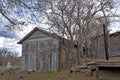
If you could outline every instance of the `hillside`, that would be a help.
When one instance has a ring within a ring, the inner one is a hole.
[[[94,80],[90,77],[86,77],[84,74],[78,73],[75,74],[74,72],[73,74],[68,71],[53,72],[46,73],[32,72],[28,72],[14,71],[11,72],[10,70],[9,72],[7,72],[3,74],[0,75],[0,80],[92,80],[90,79]]]
[[[80,72],[75,73],[71,73],[69,72],[71,71],[67,70],[56,72],[52,71],[52,72],[45,73],[35,72],[34,71],[32,72],[17,70],[10,70],[12,71],[7,71],[3,73],[4,72],[0,72],[0,80],[95,80],[95,76],[96,72],[94,72],[92,77],[86,76],[86,73],[78,73]],[[103,59],[94,59],[86,58],[82,58],[81,61],[81,65],[84,63],[85,64],[92,61],[101,60],[105,60]],[[11,60],[12,63],[14,61],[15,65],[19,65],[18,63],[20,60],[20,58],[17,58],[18,60]],[[113,57],[111,58],[109,59],[111,60],[120,60],[120,57]],[[107,72],[108,75],[109,73],[112,77],[113,74]]]

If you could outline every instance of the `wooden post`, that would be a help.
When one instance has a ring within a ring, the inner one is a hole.
[[[96,72],[96,79],[99,79],[99,67],[97,65]]]
[[[107,29],[105,24],[103,24],[103,29],[104,37],[104,41],[105,53],[106,60],[110,60],[108,58],[109,51],[108,50],[108,35],[107,37],[108,34]]]

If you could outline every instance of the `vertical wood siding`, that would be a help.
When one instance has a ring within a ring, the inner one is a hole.
[[[23,45],[23,50],[22,61],[22,65],[23,69],[31,71],[32,70],[36,70],[41,72],[45,72],[53,70],[51,71],[57,71],[58,69],[59,55],[58,40],[53,39],[49,39],[47,40],[33,41],[25,42]]]
[[[104,57],[105,56],[104,49],[104,43],[103,36],[99,36],[97,37],[92,39],[91,41],[91,45],[92,47],[91,48],[92,52],[95,57]],[[109,41],[109,48],[110,54],[108,55],[113,56],[118,56],[119,55],[120,57],[120,34],[114,36],[110,36]]]

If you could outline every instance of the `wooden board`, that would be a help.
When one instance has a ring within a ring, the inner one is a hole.
[[[97,61],[95,62],[96,66],[101,67],[120,67],[120,61],[116,60],[118,61],[114,60],[116,61]]]

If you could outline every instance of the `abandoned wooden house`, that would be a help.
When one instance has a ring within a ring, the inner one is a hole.
[[[65,52],[69,50],[67,50],[68,48],[68,40],[63,38],[59,36],[54,33],[53,34],[36,27],[37,28],[35,28],[22,39],[18,42],[18,44],[22,44],[22,70],[26,70],[31,71],[33,70],[43,72],[53,71],[57,71],[63,69],[63,68],[67,68],[67,58],[66,60],[67,52]]]
[[[93,38],[91,38],[91,51],[95,58],[96,57],[105,57],[105,53],[103,52],[105,52],[104,47],[104,39],[103,35],[99,35],[101,36],[97,36]],[[108,41],[109,45],[109,56],[120,56],[120,32],[116,32],[109,35],[109,43]]]

